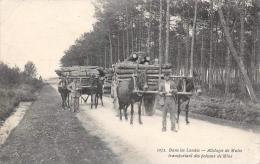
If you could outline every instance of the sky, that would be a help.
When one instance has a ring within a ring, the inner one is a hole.
[[[54,70],[60,67],[60,58],[64,55],[64,51],[68,49],[81,34],[92,30],[92,25],[95,21],[94,14],[94,7],[92,4],[92,0],[0,0],[0,60],[10,66],[18,66],[22,70],[27,61],[31,61],[34,62],[37,68],[38,74],[45,78],[56,76]]]

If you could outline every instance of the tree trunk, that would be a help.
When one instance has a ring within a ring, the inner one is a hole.
[[[229,91],[230,79],[230,75],[231,61],[230,51],[228,47],[227,50],[226,61],[225,65],[226,63],[226,67],[225,71],[226,69],[225,76],[225,95],[228,96],[229,96]]]
[[[218,83],[218,73],[217,75],[216,71],[218,68],[216,62],[219,58],[219,56],[217,56],[218,52],[218,42],[217,42],[219,38],[218,35],[218,24],[216,21],[216,29],[215,27],[216,31],[215,40],[216,40],[214,44],[214,52],[212,52],[213,56],[212,71],[213,78],[212,83],[214,85]]]
[[[256,84],[256,73],[257,75],[256,66],[257,62],[255,61],[257,61],[256,54],[256,44],[258,35],[258,31],[257,28],[254,28],[253,34],[254,33],[257,35],[252,35],[252,43],[253,41],[252,49],[251,64],[251,71],[252,69],[251,80],[253,85]]]
[[[151,2],[152,1],[148,0],[149,8],[149,16],[148,20],[147,35],[147,45],[146,43],[147,47],[147,52],[148,56],[152,57],[151,56],[151,43],[150,45],[151,39]]]
[[[180,43],[178,40],[177,47],[177,70],[179,75],[181,68],[181,49],[180,51],[181,47]]]
[[[117,58],[116,62],[118,62],[120,59],[120,32],[118,32],[118,35],[117,42],[118,40],[117,47],[118,45],[117,50]]]
[[[226,42],[224,42],[224,36],[225,38],[224,34],[222,34],[222,38],[226,48],[226,54],[225,69],[225,94],[227,97],[231,94],[229,94],[230,90],[231,76],[230,77],[231,73],[231,69],[232,59],[230,53],[229,47],[225,45],[229,44]],[[229,22],[230,18],[230,11],[226,11],[228,12],[227,15],[227,22]],[[229,27],[229,24],[226,25]],[[232,32],[231,33],[232,35]]]
[[[105,55],[104,67],[107,68],[107,47],[105,43],[105,53],[104,57]]]
[[[163,59],[162,58],[162,15],[163,17],[162,4],[163,0],[160,0],[160,13],[159,28],[159,61],[161,64]]]
[[[162,18],[163,14],[162,7],[163,0],[160,0],[160,9],[159,13],[160,12],[159,27],[159,55],[160,71],[160,75],[161,73],[161,67],[163,62],[161,61],[163,60],[162,57]],[[161,76],[159,76],[159,90],[161,89],[160,85],[161,81]]]
[[[212,72],[213,60],[213,0],[211,0],[210,3],[210,49],[209,56],[210,54],[209,63],[208,78],[209,91],[210,90],[212,90],[213,86],[212,82],[213,70]]]
[[[189,69],[189,55],[190,57],[189,52],[190,52],[189,49],[189,23],[188,20],[186,25],[187,25],[186,29],[187,27],[186,31],[187,29],[186,34],[186,49],[185,64],[185,75],[188,75]]]
[[[195,7],[194,16],[193,25],[193,29],[192,29],[193,31],[192,36],[191,51],[190,71],[190,75],[192,78],[193,74],[193,66],[194,62],[193,60],[194,56],[193,58],[194,54],[194,46],[195,38],[196,28],[197,12],[197,6],[198,0],[195,0]]]
[[[122,34],[123,32],[122,38],[123,36],[122,40],[123,54],[122,53],[123,57],[123,61],[126,57],[124,56],[126,55],[125,48],[125,33],[123,29]]]
[[[200,61],[201,59],[200,64],[200,71],[201,81],[204,82],[206,82],[204,80],[205,76],[204,69],[204,37],[202,33],[201,47],[201,52]]]
[[[126,21],[127,25],[126,32],[126,55],[125,53],[126,57],[123,58],[125,58],[129,56],[129,19],[128,8],[126,5]]]
[[[135,52],[134,51],[134,26],[133,28],[134,24],[134,22],[132,25],[131,36],[132,34],[131,39],[131,46],[132,52],[131,53]]]
[[[243,79],[245,83],[248,93],[250,97],[253,102],[257,102],[257,100],[251,83],[246,70],[244,64],[241,59],[238,55],[236,50],[234,46],[229,32],[229,28],[226,24],[223,13],[221,8],[219,8],[218,11],[219,16],[221,21],[222,27],[223,27],[226,38],[227,41],[230,49],[231,53],[239,67],[240,70],[243,76]]]
[[[169,36],[170,20],[170,0],[167,0],[167,4],[166,19],[166,36],[165,51],[165,63],[168,64],[169,52]]]
[[[246,64],[245,59],[246,59],[245,55],[245,51],[244,46],[245,38],[244,31],[245,33],[244,26],[244,18],[245,20],[244,11],[244,1],[242,1],[242,4],[240,14],[240,56],[241,60],[245,66],[246,71],[247,70],[246,68]],[[246,92],[243,80],[241,80],[240,83],[240,89],[242,93],[246,93]],[[240,77],[241,79],[243,78],[241,77]]]
[[[113,47],[112,43],[111,32],[109,32],[109,37],[110,51],[110,67],[112,67],[113,61],[113,54],[112,56],[113,51]]]

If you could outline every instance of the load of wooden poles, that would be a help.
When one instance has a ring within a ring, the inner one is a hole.
[[[60,69],[56,70],[55,71],[58,76],[69,77],[67,76],[72,77],[80,77],[84,76],[95,75],[99,76],[100,74],[101,73],[97,70],[101,68],[97,66],[72,66],[70,67],[61,67]]]
[[[133,74],[138,73],[144,72],[146,74],[148,87],[149,87],[148,90],[158,90],[158,86],[159,78],[160,74],[162,77],[165,73],[172,73],[171,65],[163,65],[161,70],[161,75],[160,73],[160,65],[156,64],[155,65],[139,64],[135,63],[121,62],[123,63],[118,63],[114,65],[114,70],[118,81],[129,80],[132,78]]]

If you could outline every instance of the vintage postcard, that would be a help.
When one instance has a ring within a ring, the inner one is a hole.
[[[260,164],[260,0],[87,0],[0,0],[0,164],[173,164]]]

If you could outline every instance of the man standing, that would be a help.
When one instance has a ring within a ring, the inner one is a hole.
[[[118,80],[117,82],[116,77],[115,75],[112,79],[111,92],[111,96],[113,99],[113,106],[116,111],[116,116],[119,116],[119,108],[118,101],[117,92]]]
[[[75,111],[79,112],[79,99],[80,95],[79,90],[79,84],[77,80],[75,79],[74,78],[73,82],[70,83],[67,87],[67,89],[71,91],[71,93],[73,101],[73,112],[77,112]]]
[[[161,106],[163,111],[162,120],[162,131],[165,132],[166,130],[167,121],[166,119],[168,111],[170,113],[171,129],[173,131],[177,132],[175,125],[176,115],[176,106],[174,96],[177,92],[177,87],[173,80],[170,80],[169,75],[170,77],[170,73],[165,73],[164,76],[164,80],[161,81],[160,86],[160,98],[159,103]]]
[[[62,77],[59,83],[58,84],[58,90],[61,96],[62,100],[62,107],[64,110],[66,106],[67,108],[67,102],[66,104],[68,94],[67,85],[67,81],[65,77]]]

